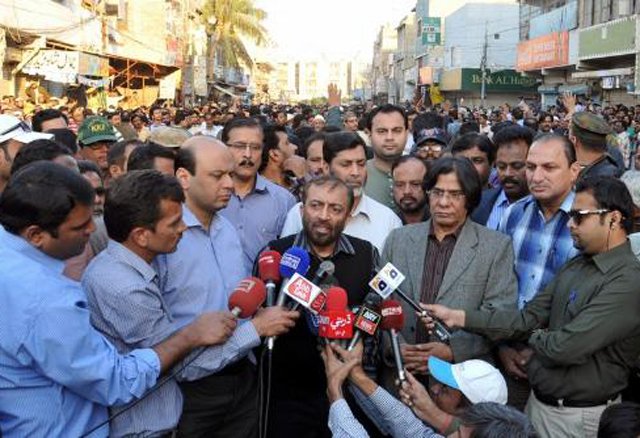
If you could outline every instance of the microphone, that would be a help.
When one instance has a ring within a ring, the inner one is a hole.
[[[319,320],[319,336],[328,339],[350,339],[353,335],[353,313],[347,309],[348,300],[346,291],[342,288],[338,287],[332,287],[327,290],[327,297],[325,310],[320,313]]]
[[[266,288],[264,283],[261,279],[254,277],[250,277],[241,281],[230,296],[228,306],[231,312],[235,317],[244,319],[253,316],[264,302],[266,297]]]
[[[374,335],[382,318],[378,311],[381,298],[376,294],[372,293],[368,293],[362,305],[359,309],[355,318],[354,327],[357,329],[347,348],[351,352],[364,333],[370,336]]]
[[[382,304],[381,312],[382,316],[382,329],[389,330],[398,377],[401,382],[407,381],[406,379],[398,338],[398,332],[401,331],[404,325],[404,319],[402,307],[398,301],[392,300],[385,300]]]
[[[307,272],[310,265],[310,258],[308,252],[302,248],[294,246],[286,251],[282,256],[279,269],[279,272],[282,278],[282,285],[276,303],[277,306],[284,306],[287,294],[285,292],[289,282],[288,280],[295,275],[304,276]],[[272,351],[276,336],[272,336],[267,339],[267,346],[270,351]]]
[[[265,282],[267,295],[266,304],[268,306],[273,306],[275,301],[276,285],[280,280],[280,273],[279,269],[282,256],[276,251],[263,251],[258,258],[258,271],[260,279]]]
[[[378,269],[378,274],[369,282],[369,286],[384,299],[388,298],[394,292],[406,303],[423,316],[430,316],[434,322],[433,334],[435,335],[439,342],[445,343],[449,343],[451,335],[450,329],[444,323],[429,312],[421,308],[418,303],[407,294],[400,289],[400,285],[406,277],[391,263],[387,263],[382,269]]]
[[[335,266],[333,262],[327,260],[322,262],[319,266],[311,282],[317,286],[319,286],[323,283],[325,279],[335,273]],[[311,304],[309,308],[312,312],[318,313],[324,306],[326,299],[326,294],[323,293],[319,294],[316,298]],[[300,304],[301,303],[295,302],[291,308],[291,310],[297,310]]]

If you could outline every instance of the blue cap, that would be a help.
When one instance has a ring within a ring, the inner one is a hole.
[[[430,374],[437,380],[442,383],[450,387],[455,389],[460,390],[459,386],[453,374],[452,368],[451,364],[438,358],[434,356],[430,356],[428,360],[428,366]]]
[[[310,268],[310,258],[308,252],[302,248],[294,246],[286,251],[282,256],[279,270],[282,277],[285,278],[291,278],[296,273],[304,276]]]

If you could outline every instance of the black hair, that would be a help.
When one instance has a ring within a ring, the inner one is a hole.
[[[403,164],[410,161],[415,161],[421,163],[424,167],[426,171],[425,176],[426,179],[426,172],[427,174],[429,169],[428,167],[424,160],[421,159],[415,156],[409,155],[404,155],[394,161],[392,165],[391,170],[390,172],[392,176],[395,169],[402,164]]]
[[[68,118],[60,111],[56,109],[44,109],[37,112],[33,115],[31,123],[33,131],[42,132],[42,126],[44,122],[58,118],[63,118],[66,124],[68,122]]]
[[[480,133],[480,128],[478,123],[474,121],[468,121],[463,123],[462,123],[459,129],[458,133],[459,137],[469,133]]]
[[[174,167],[175,172],[180,168],[184,168],[186,170],[192,175],[196,175],[196,160],[194,151],[190,146],[185,148],[180,148],[177,153],[175,158]]]
[[[536,438],[538,435],[530,421],[525,414],[512,407],[492,402],[481,402],[470,406],[461,412],[460,419],[463,425],[468,427],[473,430],[470,435],[471,438]]]
[[[523,119],[524,115],[524,113],[522,109],[518,107],[514,107],[511,112],[515,120],[519,120]]]
[[[307,157],[308,149],[311,144],[317,141],[322,141],[323,145],[326,138],[326,133],[322,132],[318,132],[313,134],[306,138],[301,148],[298,148],[298,151],[301,156],[306,159]]]
[[[492,139],[497,150],[503,145],[518,141],[524,141],[527,145],[527,149],[531,146],[535,134],[536,133],[529,128],[514,124],[515,125],[507,126],[495,133]]]
[[[86,173],[93,172],[97,174],[102,179],[103,179],[102,174],[102,172],[98,166],[94,161],[88,160],[78,160],[77,163],[80,174],[84,174]]]
[[[140,170],[127,173],[111,183],[105,203],[104,212],[104,221],[109,237],[118,242],[125,242],[133,229],[137,227],[142,227],[154,230],[161,217],[161,200],[170,200],[180,203],[184,202],[184,194],[180,185],[175,177],[163,174],[154,170]]]
[[[485,153],[490,165],[494,162],[496,153],[495,148],[491,140],[487,136],[476,133],[468,133],[455,140],[451,146],[450,150],[453,155],[456,155],[461,152],[472,149],[476,146],[481,152]]]
[[[58,229],[73,209],[78,205],[92,206],[94,198],[94,191],[89,182],[78,173],[61,165],[48,161],[37,161],[23,168],[14,174],[10,179],[0,198],[0,224],[9,232],[17,235],[27,227],[34,225],[51,234],[54,238],[58,237]]]
[[[107,155],[108,166],[115,165],[124,168],[125,162],[125,154],[127,146],[133,145],[141,146],[145,144],[139,140],[135,139],[134,140],[120,141],[112,145],[109,149]]]
[[[259,121],[253,118],[237,117],[226,123],[223,129],[221,134],[221,138],[222,142],[226,144],[228,142],[230,133],[233,129],[242,128],[254,128],[259,129],[262,133],[262,126]]]
[[[479,176],[471,161],[465,157],[453,157],[443,157],[436,160],[433,164],[427,176],[425,187],[426,191],[431,190],[436,184],[440,175],[447,175],[454,172],[464,193],[466,202],[465,206],[469,215],[479,204],[482,190],[482,184]]]
[[[77,135],[71,130],[67,128],[57,128],[46,131],[50,134],[53,134],[55,141],[63,145],[69,149],[74,156],[78,151],[77,139]]]
[[[52,161],[60,156],[67,155],[72,156],[71,152],[64,146],[52,140],[44,139],[38,139],[27,144],[19,150],[15,157],[11,167],[11,175],[27,165],[36,161]]]
[[[408,117],[405,111],[402,107],[396,105],[390,104],[384,104],[372,110],[367,120],[367,128],[371,131],[374,117],[381,113],[385,114],[398,113],[403,117],[405,129],[408,129]]]
[[[632,198],[626,185],[617,178],[609,176],[593,176],[579,179],[575,188],[575,193],[588,192],[593,196],[596,201],[598,208],[613,211],[619,211],[622,216],[621,224],[626,233],[631,234],[633,227],[633,212],[634,206]]]
[[[321,187],[329,185],[329,190],[333,190],[338,187],[345,189],[347,193],[347,210],[350,211],[353,206],[354,200],[354,194],[352,189],[345,183],[341,180],[334,176],[330,175],[325,175],[317,178],[313,178],[306,182],[301,193],[303,205],[306,200],[306,195],[309,191],[309,188],[313,186]]]
[[[366,145],[363,139],[358,134],[344,131],[332,133],[326,134],[325,141],[323,147],[323,158],[329,166],[337,154],[345,150],[354,149],[361,146],[366,157]]]
[[[577,159],[575,150],[574,146],[570,140],[565,136],[557,134],[544,134],[538,136],[534,138],[534,143],[544,143],[555,140],[561,142],[566,157],[569,165],[573,164]]]
[[[539,126],[538,123],[537,119],[532,117],[531,117],[524,119],[523,124],[523,126],[524,126],[531,129],[535,131],[537,131]]]
[[[640,434],[640,404],[628,402],[624,402],[617,404],[613,404],[607,407],[601,415],[598,429],[597,438],[637,438]]]
[[[154,169],[155,159],[158,158],[166,158],[175,161],[175,155],[172,150],[154,143],[149,143],[135,148],[131,153],[127,161],[127,171],[133,170]]]

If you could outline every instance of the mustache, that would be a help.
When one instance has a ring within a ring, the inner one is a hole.
[[[250,165],[248,166],[253,166],[256,164],[251,160],[247,159],[243,159],[239,164],[239,166]]]
[[[519,185],[521,184],[519,180],[515,178],[507,177],[501,182],[504,184],[510,183]]]

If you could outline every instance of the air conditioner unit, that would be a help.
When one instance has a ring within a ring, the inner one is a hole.
[[[631,2],[631,0],[618,0],[618,12],[619,16],[627,16],[632,14],[631,7],[632,7]]]

